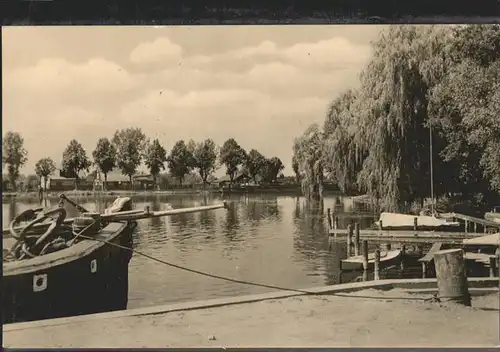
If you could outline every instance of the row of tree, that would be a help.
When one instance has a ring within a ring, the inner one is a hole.
[[[157,185],[160,172],[168,167],[170,174],[179,180],[181,186],[186,176],[193,172],[198,173],[204,185],[221,165],[225,165],[231,184],[239,172],[245,172],[256,181],[259,175],[261,182],[271,183],[276,181],[284,167],[280,159],[276,157],[267,158],[253,148],[248,154],[233,138],[229,139],[219,148],[212,139],[207,139],[201,142],[179,140],[174,145],[169,154],[157,139],[149,140],[140,128],[125,128],[115,132],[111,140],[105,137],[99,139],[96,147],[92,153],[93,162],[91,161],[82,145],[75,139],[71,140],[69,144],[63,152],[61,172],[63,176],[74,178],[76,184],[82,171],[88,171],[92,165],[96,166],[104,176],[104,182],[107,182],[107,174],[115,168],[120,169],[123,174],[129,177],[131,185],[133,176],[142,163],[146,164]],[[19,174],[19,169],[27,162],[27,152],[23,146],[24,140],[18,132],[7,132],[3,139],[3,165],[7,165],[7,169],[11,185],[15,186],[15,181]],[[35,164],[35,173],[46,182],[48,177],[56,171],[56,163],[50,158],[43,158]]]
[[[343,191],[356,191],[367,193],[380,201],[380,205],[386,210],[397,210],[414,203],[423,203],[423,199],[430,196],[432,183],[435,197],[461,194],[465,197],[476,197],[491,201],[498,198],[500,191],[500,25],[423,26],[393,26],[373,44],[373,58],[360,76],[361,87],[346,92],[334,100],[330,105],[323,128],[317,125],[310,126],[294,143],[293,168],[302,181],[304,191],[311,196],[320,196],[324,177],[336,182]]]

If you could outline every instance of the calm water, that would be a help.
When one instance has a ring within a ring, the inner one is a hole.
[[[149,255],[182,266],[232,278],[292,288],[303,288],[340,283],[339,261],[346,257],[346,243],[329,239],[326,222],[326,208],[332,208],[339,212],[367,212],[363,205],[353,205],[348,198],[333,196],[324,198],[323,206],[308,204],[303,197],[263,196],[223,198],[230,202],[230,209],[220,209],[215,211],[144,220],[140,220],[134,235],[134,248]],[[266,292],[270,289],[238,284],[202,276],[161,264],[134,253],[130,265],[129,308],[133,308],[184,301],[189,301]],[[221,203],[221,197],[184,196],[138,197],[133,198],[135,207],[141,209],[148,205],[154,210],[166,209],[166,203],[178,208]],[[3,204],[3,223],[5,227],[15,214],[27,208],[33,208],[38,205],[18,202]],[[77,201],[89,210],[101,210],[114,200],[91,200],[87,199]],[[363,228],[372,223],[374,219],[365,216],[357,219]],[[343,227],[347,226],[349,217],[341,217],[339,223]],[[78,214],[68,207],[68,218]]]

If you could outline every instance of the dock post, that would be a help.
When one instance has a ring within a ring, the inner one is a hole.
[[[352,253],[352,245],[353,233],[353,229],[351,224],[348,224],[347,228],[348,232],[347,237],[347,257],[350,257]]]
[[[434,258],[439,297],[442,300],[447,300],[456,302],[467,306],[471,306],[471,297],[468,290],[467,276],[463,249],[450,249],[448,250],[441,250],[434,253]]]
[[[407,245],[403,244],[401,246],[401,253],[400,268],[401,272],[403,272],[405,268],[405,264],[406,250],[406,246]]]
[[[497,260],[496,256],[491,256],[489,259],[489,265],[490,273],[490,277],[492,277],[492,278],[497,276]]]
[[[338,229],[339,227],[339,220],[338,216],[335,216],[334,219],[334,229]]]
[[[417,235],[418,221],[418,217],[414,217],[414,222],[413,226],[414,234]]]
[[[378,248],[375,250],[374,261],[374,280],[380,280],[380,251]]]
[[[465,225],[464,229],[466,234],[468,233],[468,222],[469,221],[465,220]]]
[[[422,278],[424,278],[425,280],[427,273],[427,264],[426,262],[422,262],[421,264],[422,268]]]
[[[332,224],[331,213],[331,209],[329,208],[327,208],[327,218],[329,229],[332,229]]]
[[[383,224],[382,220],[379,220],[379,224],[378,222],[379,226],[379,230],[382,231],[383,229]]]
[[[359,223],[356,222],[354,227],[355,235],[355,244],[354,242],[355,248],[355,254],[357,257],[360,253],[359,254],[360,246],[360,234]]]
[[[368,279],[368,242],[369,241],[365,240],[361,243],[363,244],[362,248],[363,266],[363,281],[367,281]]]

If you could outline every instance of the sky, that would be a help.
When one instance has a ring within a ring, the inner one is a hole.
[[[60,166],[64,149],[72,139],[78,139],[90,158],[99,137],[111,138],[117,129],[139,126],[149,138],[158,138],[167,151],[180,139],[200,141],[210,137],[219,145],[232,136],[245,150],[256,149],[267,157],[279,156],[285,166],[284,175],[292,175],[291,161],[293,141],[312,123],[323,124],[329,103],[345,90],[358,86],[360,73],[371,58],[371,41],[375,40],[384,27],[372,25],[314,25],[310,26],[160,26],[138,27],[98,26],[2,27],[3,111],[2,132],[13,131],[22,134],[28,154],[28,160],[21,173],[33,173],[35,163],[41,158],[50,157]]]

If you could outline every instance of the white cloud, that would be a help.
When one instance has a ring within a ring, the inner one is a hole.
[[[356,45],[345,39],[338,37],[312,43],[299,43],[284,50],[281,55],[289,62],[301,66],[317,67],[323,68],[324,66],[332,68],[343,68],[353,66],[358,66],[367,62],[371,54],[371,48],[367,45]]]
[[[281,157],[290,172],[292,140],[312,122],[322,123],[328,102],[341,92],[356,85],[359,71],[369,56],[369,47],[361,45],[355,45],[341,38],[311,43],[302,43],[282,48],[270,41],[220,54],[183,57],[183,48],[164,37],[140,45],[130,53],[130,62],[154,68],[145,73],[133,73],[114,62],[98,57],[87,62],[72,63],[62,59],[42,59],[33,66],[4,71],[4,130],[16,130],[25,137],[26,147],[30,153],[27,168],[31,170],[38,158],[50,156],[58,163],[69,140],[76,138],[83,144],[90,156],[98,137],[111,136],[116,129],[131,126],[140,126],[149,137],[159,138],[168,150],[179,139],[198,139],[213,138],[218,144],[233,136],[246,148],[256,148],[266,155]]]
[[[151,42],[140,43],[130,54],[129,58],[131,62],[139,64],[164,63],[176,63],[181,60],[183,51],[182,47],[172,42],[166,37],[160,37]]]
[[[84,63],[71,63],[63,59],[41,59],[35,66],[18,68],[4,74],[4,86],[8,87],[7,92],[8,96],[16,97],[28,103],[32,100],[44,101],[48,103],[63,103],[73,100],[79,100],[87,96],[98,97],[122,93],[134,88],[136,81],[126,70],[117,64],[101,58],[96,58]]]
[[[238,50],[233,50],[223,53],[211,56],[196,56],[185,60],[186,64],[193,67],[228,69],[228,64],[237,62],[241,65],[245,64],[252,64],[256,62],[264,63],[271,62],[280,62],[292,65],[296,67],[306,67],[314,70],[329,68],[329,69],[357,67],[366,63],[371,55],[371,47],[368,45],[355,44],[341,37],[334,37],[329,39],[310,43],[300,43],[284,48],[279,48],[275,43],[268,41],[264,41],[256,46],[245,47]]]

